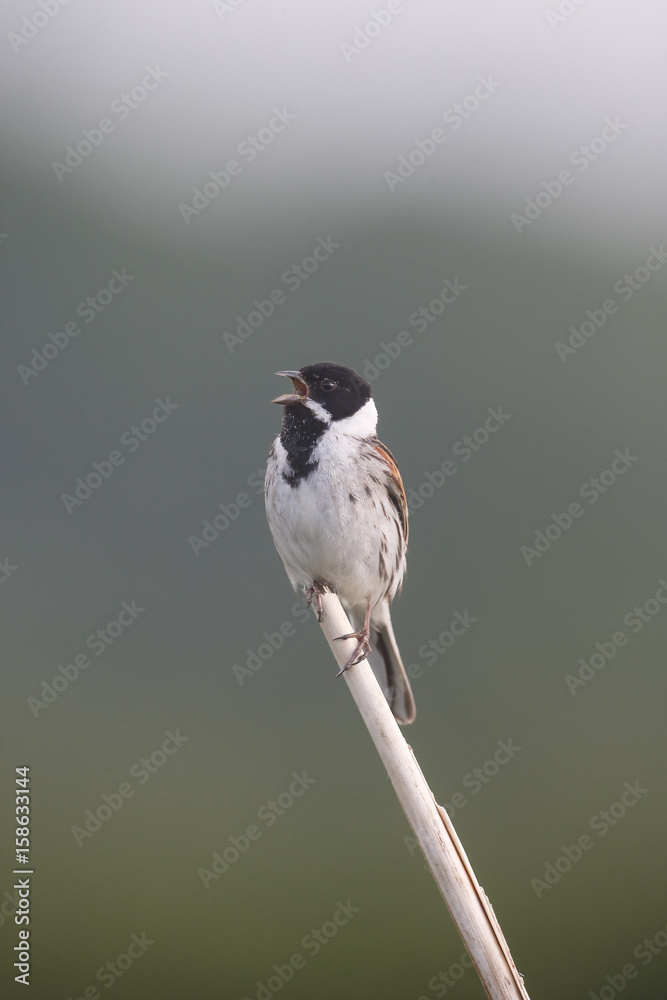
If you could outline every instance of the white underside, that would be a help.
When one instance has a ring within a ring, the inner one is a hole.
[[[312,460],[319,463],[315,471],[292,488],[280,474],[289,471],[286,452],[279,439],[274,442],[274,453],[267,468],[267,516],[274,540],[292,585],[308,587],[316,580],[334,588],[348,608],[370,602],[373,607],[386,595],[391,599],[400,585],[405,569],[405,556],[398,516],[384,489],[386,475],[381,458],[362,444],[374,433],[377,417],[374,405],[371,400],[352,418],[331,424],[314,450]],[[383,579],[379,569],[382,538],[387,546],[383,556],[389,579]],[[371,474],[376,476],[383,485],[372,484],[373,494],[370,498],[363,489]]]

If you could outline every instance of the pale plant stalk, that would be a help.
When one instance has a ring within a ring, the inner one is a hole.
[[[478,881],[446,811],[437,804],[413,753],[395,719],[366,659],[344,671],[343,675],[387,771],[402,807],[489,998],[493,1000],[529,1000],[522,978],[516,968],[503,934],[490,903]],[[338,664],[341,668],[353,653],[357,641],[350,639],[337,641],[337,637],[349,634],[353,629],[336,595],[328,593],[322,596],[322,614],[321,627]]]

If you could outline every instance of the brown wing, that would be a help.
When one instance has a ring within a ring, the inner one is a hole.
[[[401,476],[395,460],[389,449],[378,440],[373,442],[374,449],[381,459],[386,470],[388,495],[397,512],[403,533],[404,543],[407,547],[408,535],[408,506]]]

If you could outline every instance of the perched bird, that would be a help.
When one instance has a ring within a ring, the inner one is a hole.
[[[347,367],[327,361],[276,374],[292,379],[293,391],[272,400],[284,407],[282,430],[271,446],[266,472],[265,493],[267,516],[274,542],[294,589],[300,585],[321,614],[321,594],[327,591],[336,592],[349,611],[356,632],[342,638],[357,638],[357,648],[343,670],[367,656],[396,719],[405,725],[415,720],[415,704],[393,632],[389,604],[401,586],[406,569],[408,509],[401,477],[391,452],[376,438],[377,414],[369,382]]]

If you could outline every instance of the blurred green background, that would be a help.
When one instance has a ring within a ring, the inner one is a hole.
[[[462,2],[312,4],[128,2],[65,5],[9,1],[3,6],[2,419],[2,707],[0,972],[2,996],[23,996],[14,979],[14,767],[29,765],[32,797],[31,996],[52,1000],[112,994],[114,998],[417,998],[483,996],[476,974],[459,964],[464,948],[419,854],[397,801],[317,626],[292,593],[266,527],[260,484],[268,447],[279,426],[276,370],[331,359],[372,375],[381,438],[393,450],[413,499],[408,579],[392,614],[400,648],[412,671],[419,718],[406,734],[439,801],[452,803],[455,825],[500,921],[532,998],[663,997],[666,974],[664,654],[667,608],[655,595],[667,574],[665,434],[665,264],[664,5],[575,4]],[[195,194],[232,160],[240,164],[207,205]],[[476,619],[454,645],[446,635],[456,612]],[[333,937],[326,938],[341,903],[358,909]],[[62,500],[96,469],[99,474],[80,503]],[[436,301],[447,280],[464,290],[442,310]],[[488,408],[510,415],[485,441]],[[584,512],[566,529],[555,526],[574,501]],[[457,467],[437,489],[429,485],[448,459]],[[609,474],[617,450],[630,456],[623,472]],[[586,322],[577,350],[557,351]],[[323,243],[331,249],[315,270],[308,259]],[[499,740],[517,749],[496,762]]]

